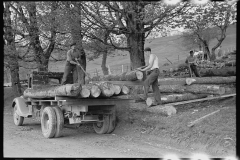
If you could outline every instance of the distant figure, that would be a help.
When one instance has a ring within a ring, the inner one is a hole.
[[[191,71],[188,72],[192,73],[190,72],[193,71],[196,77],[200,77],[200,73],[199,75],[196,65],[197,67],[197,58],[192,55],[194,54],[192,50],[190,52],[190,56],[188,57],[187,58],[185,62],[186,63],[190,65],[190,67]]]
[[[147,66],[143,66],[136,69],[140,71],[145,71],[150,70],[146,79],[144,82],[144,97],[141,98],[144,100],[146,100],[148,96],[148,93],[150,85],[152,85],[153,93],[154,93],[154,97],[157,102],[158,103],[154,105],[158,105],[161,104],[161,96],[158,84],[158,77],[160,73],[159,68],[158,61],[158,57],[154,54],[151,53],[151,48],[148,47],[144,49],[145,52],[149,58],[149,64]]]
[[[76,83],[78,82],[78,77],[77,66],[78,64],[75,59],[80,57],[79,56],[76,52],[75,49],[75,47],[76,43],[72,43],[70,47],[71,47],[69,51],[67,53],[67,57],[64,73],[61,84],[63,85],[67,84],[67,78],[70,73],[73,72],[73,82]]]
[[[222,59],[220,58],[224,55],[223,54],[222,46],[219,46],[217,56],[216,55],[217,59]]]

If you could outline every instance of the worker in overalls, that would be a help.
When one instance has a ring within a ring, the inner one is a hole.
[[[77,43],[72,43],[70,47],[71,47],[69,51],[67,53],[67,59],[65,67],[64,73],[61,84],[64,85],[68,83],[67,80],[67,78],[72,71],[73,74],[73,83],[77,83],[78,81],[77,65],[79,65],[76,61],[76,59],[79,59],[79,55],[77,53],[75,48],[76,44]]]
[[[148,96],[148,93],[150,85],[152,85],[153,93],[154,93],[154,97],[156,101],[156,104],[153,105],[157,105],[161,104],[161,96],[158,84],[158,77],[160,73],[159,68],[158,61],[158,57],[154,54],[151,53],[151,48],[148,47],[144,49],[145,53],[149,59],[149,64],[146,66],[142,66],[144,67],[137,68],[137,70],[142,71],[146,71],[150,70],[147,75],[147,77],[145,81],[144,82],[144,96],[140,98],[143,98],[141,99],[146,100]]]

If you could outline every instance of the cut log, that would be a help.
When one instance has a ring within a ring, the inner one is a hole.
[[[160,78],[159,80],[158,78],[158,83],[160,86],[163,85],[185,85],[186,83],[186,79],[184,78]]]
[[[236,76],[231,76],[229,77],[198,77],[190,78],[186,78],[186,83],[187,85],[196,84],[221,84],[232,83],[236,83]]]
[[[225,68],[215,69],[200,69],[199,72],[202,77],[206,77],[219,76],[225,77],[232,76],[236,76],[236,67],[223,67]]]
[[[126,72],[116,75],[107,75],[95,77],[92,78],[92,81],[131,81],[142,80],[143,78],[143,72],[139,71],[129,71],[131,72]]]
[[[151,107],[146,109],[146,111],[157,114],[162,114],[168,116],[169,116],[173,115],[177,113],[177,111],[175,107],[171,105],[159,105],[157,106]]]
[[[121,89],[121,93],[119,94],[124,94],[125,95],[129,94],[130,90],[127,86],[123,85]]]
[[[98,85],[94,84],[88,84],[84,86],[87,86],[87,88],[90,92],[90,97],[96,98],[100,96],[101,92],[101,91]]]
[[[77,83],[73,84],[68,84],[59,86],[55,86],[47,88],[37,89],[26,89],[23,94],[24,97],[35,98],[49,98],[57,96],[74,96],[72,97],[79,96],[80,94],[80,92],[82,89],[81,85],[80,85]]]
[[[217,85],[204,85],[198,84],[194,84],[186,87],[186,92],[201,94],[212,94],[221,95],[225,94],[225,88]]]
[[[120,85],[113,85],[115,89],[114,90],[114,95],[119,95],[120,94],[122,89]]]
[[[90,93],[91,88],[89,86],[85,85],[83,85],[81,91],[80,90],[80,95],[82,98],[86,98],[90,96],[91,92]]]
[[[236,87],[224,87],[225,89],[225,94],[231,94],[236,93]]]
[[[108,82],[101,82],[97,83],[94,83],[100,88],[101,92],[100,97],[110,97],[115,94],[114,93],[115,88],[114,85]]]
[[[177,94],[162,96],[161,98],[162,104],[170,103],[175,102],[190,100],[194,99],[198,99],[207,97],[207,95],[206,94],[194,95],[196,94],[186,93],[184,94]],[[156,101],[154,97],[148,97],[146,101],[147,106],[149,107],[155,105],[156,105]]]
[[[160,85],[159,88],[160,92],[163,93],[185,93],[186,87],[187,86],[177,85]]]

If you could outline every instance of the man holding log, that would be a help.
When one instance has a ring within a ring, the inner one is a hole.
[[[199,75],[196,65],[197,67],[197,59],[198,58],[194,57],[194,53],[191,49],[190,54],[189,58],[188,56],[185,62],[186,63],[189,65],[189,69],[190,75],[193,71],[196,77],[200,77],[200,73]]]
[[[73,82],[76,83],[78,82],[78,76],[77,69],[77,65],[79,65],[76,61],[76,59],[79,59],[79,55],[77,53],[75,48],[76,44],[77,43],[75,43],[71,44],[71,48],[67,53],[67,59],[65,67],[64,73],[61,84],[63,85],[67,84],[67,78],[70,73],[73,72]]]
[[[150,70],[147,74],[148,75],[145,81],[144,82],[144,96],[141,98],[144,100],[146,100],[148,96],[148,93],[150,85],[152,85],[153,93],[154,93],[154,97],[156,101],[157,104],[155,104],[153,105],[157,105],[161,104],[161,96],[160,91],[158,85],[158,77],[160,73],[158,63],[158,57],[156,55],[151,53],[151,48],[147,47],[144,51],[149,58],[149,64],[147,66],[143,66],[136,69],[142,72]]]

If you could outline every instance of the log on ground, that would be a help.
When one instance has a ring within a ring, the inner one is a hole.
[[[199,94],[210,94],[221,95],[225,94],[225,88],[218,85],[212,85],[196,84],[192,84],[194,85],[186,86],[186,92],[194,93]]]
[[[81,89],[82,91],[82,86],[77,83],[73,84],[68,84],[59,86],[55,86],[47,88],[37,89],[26,89],[23,94],[24,97],[35,98],[49,98],[54,97],[58,95],[59,96],[73,96],[71,97],[79,96],[80,94]]]
[[[187,85],[196,84],[222,84],[235,83],[236,81],[236,76],[232,76],[228,77],[198,77],[186,78],[186,83]]]
[[[184,78],[160,78],[159,80],[158,78],[158,83],[160,86],[163,85],[185,85],[186,83],[186,79]]]
[[[236,76],[236,67],[223,67],[225,68],[215,69],[200,69],[199,72],[202,77],[205,77],[218,76],[226,77],[231,76]]]
[[[187,100],[198,99],[207,97],[207,95],[205,94],[200,94],[196,95],[198,94],[184,93],[186,94],[175,94],[163,96],[161,98],[162,104],[165,104],[175,102],[185,101]],[[156,105],[156,101],[154,97],[148,97],[146,101],[146,103],[148,107]]]

